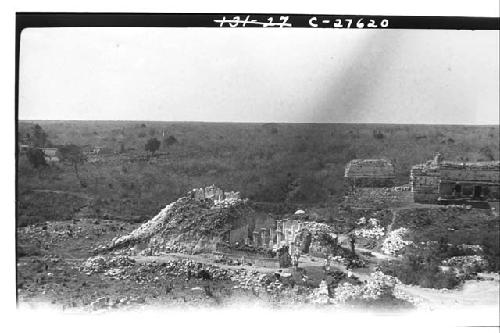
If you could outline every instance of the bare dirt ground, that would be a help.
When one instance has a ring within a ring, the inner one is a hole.
[[[418,308],[432,310],[443,310],[465,308],[479,308],[484,307],[499,308],[500,304],[499,300],[500,294],[499,274],[483,274],[482,277],[492,280],[472,281],[466,281],[459,289],[453,290],[439,290],[428,288],[423,288],[416,286],[401,285],[397,288],[413,297],[417,300]]]
[[[125,234],[134,229],[136,225],[110,220],[83,219],[76,221],[52,221],[41,225],[18,228],[18,242],[17,281],[18,303],[20,308],[35,308],[47,305],[60,310],[91,310],[142,307],[147,305],[156,306],[224,306],[239,301],[267,304],[273,303],[273,292],[257,294],[240,286],[260,278],[270,279],[271,287],[278,287],[274,277],[277,268],[215,263],[215,256],[206,254],[192,255],[178,253],[155,257],[135,257],[135,262],[131,266],[120,267],[119,274],[107,274],[107,272],[87,272],[81,269],[88,258],[94,256],[93,249],[119,235]],[[210,266],[212,274],[220,274],[218,278],[205,279],[190,273],[192,267],[199,263]]]

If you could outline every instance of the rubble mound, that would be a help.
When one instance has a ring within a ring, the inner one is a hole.
[[[169,204],[154,217],[129,234],[113,239],[110,245],[103,249],[108,250],[122,250],[126,253],[139,251],[142,255],[157,255],[162,253],[179,252],[194,254],[205,252],[214,252],[225,247],[229,244],[229,235],[230,231],[240,227],[247,223],[244,217],[253,214],[253,209],[247,204],[247,200],[242,200],[237,192],[224,192],[213,185],[204,189],[194,189],[185,196]]]
[[[98,255],[100,256],[90,257],[81,265],[80,270],[84,272],[88,275],[95,273],[101,273],[105,272],[110,269],[118,268],[126,266],[130,266],[135,264],[135,260],[126,256],[117,256],[108,258],[104,256]]]

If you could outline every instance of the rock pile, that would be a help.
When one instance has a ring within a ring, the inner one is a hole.
[[[89,304],[89,309],[93,311],[108,309],[112,309],[121,308],[124,306],[128,306],[136,304],[142,304],[146,302],[144,297],[136,296],[128,296],[123,298],[117,298],[113,299],[109,297],[101,297],[94,301]]]
[[[399,290],[395,295],[394,291],[397,285],[402,284],[397,278],[387,275],[386,275],[379,271],[376,272],[371,274],[370,278],[364,283],[359,285],[355,285],[348,283],[344,283],[334,290],[334,297],[329,300],[330,303],[337,304],[364,302],[368,301],[369,302],[380,300],[384,298],[401,299],[405,295]],[[407,298],[403,300],[407,302]]]
[[[391,255],[395,256],[400,254],[407,246],[412,244],[413,242],[409,240],[404,240],[403,237],[407,235],[408,229],[403,227],[390,231],[387,236],[384,240],[382,244],[382,251],[384,254]]]
[[[203,189],[194,190],[187,195],[168,205],[157,215],[129,234],[114,239],[104,250],[110,250],[129,249],[138,246],[144,255],[156,255],[171,252],[181,252],[193,254],[204,252],[214,252],[224,246],[228,246],[228,236],[230,231],[238,227],[237,223],[244,223],[243,218],[253,213],[246,200],[242,200],[236,192],[223,192],[217,188],[212,188],[208,191]]]
[[[310,296],[311,303],[316,304],[326,304],[330,303],[330,299],[329,295],[328,286],[325,280],[322,280],[318,288],[314,290]]]
[[[450,266],[454,268],[457,273],[462,274],[469,274],[474,273],[481,272],[488,267],[488,263],[486,259],[479,255],[466,255],[464,256],[455,256],[448,259],[442,261],[442,264],[446,266]]]
[[[357,223],[361,228],[354,231],[355,236],[367,239],[379,239],[384,236],[384,228],[380,225],[378,220],[374,218],[370,218],[368,221],[364,216],[357,221]]]
[[[80,270],[84,272],[88,275],[95,273],[106,273],[110,270],[116,271],[116,270],[127,266],[131,266],[135,264],[135,260],[129,257],[120,255],[112,257],[107,257],[100,255],[98,256],[90,257],[81,265]],[[112,276],[115,273],[111,273]]]
[[[264,293],[272,295],[276,295],[291,289],[296,285],[291,273],[274,272],[276,273],[260,273],[256,271],[240,269],[233,272],[231,279],[235,284],[234,289],[251,290],[255,293]]]
[[[188,259],[182,259],[161,263],[153,262],[136,264],[134,260],[125,256],[120,256],[108,258],[104,256],[90,257],[82,266],[81,270],[85,272],[89,275],[96,273],[100,273],[118,280],[129,280],[134,281],[139,284],[145,284],[152,283],[172,277],[179,277],[185,279],[196,278],[206,280],[229,280],[232,275],[232,271],[220,268],[217,266],[198,263]]]

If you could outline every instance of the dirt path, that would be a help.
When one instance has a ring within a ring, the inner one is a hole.
[[[428,288],[422,288],[417,286],[401,285],[397,288],[417,300],[417,307],[425,309],[434,310],[455,308],[476,307],[499,307],[500,287],[498,279],[498,273],[493,281],[466,281],[461,288],[453,290],[440,290]]]
[[[245,265],[230,265],[222,263],[216,263],[214,257],[207,254],[199,255],[193,255],[181,253],[170,253],[165,255],[155,256],[132,256],[133,259],[140,263],[151,262],[155,261],[160,263],[167,262],[172,260],[185,259],[189,259],[200,263],[213,265],[225,269],[232,270],[243,269],[261,272],[264,273],[269,273],[276,272],[279,268],[284,272],[289,269],[285,269],[274,267],[264,267]]]

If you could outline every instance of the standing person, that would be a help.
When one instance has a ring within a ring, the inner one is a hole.
[[[331,267],[330,260],[330,256],[329,256],[325,259],[324,264],[324,270],[327,275],[330,271]]]
[[[296,268],[298,268],[299,261],[300,255],[300,251],[298,247],[296,248],[295,249],[294,253],[292,257],[293,265]]]

